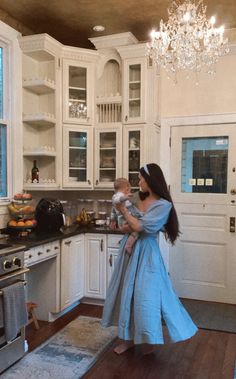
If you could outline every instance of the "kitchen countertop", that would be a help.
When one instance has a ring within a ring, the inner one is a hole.
[[[85,226],[80,226],[75,224],[68,227],[63,227],[60,231],[51,233],[40,233],[32,232],[28,235],[24,237],[20,237],[11,235],[7,241],[15,245],[19,245],[19,251],[23,249],[28,249],[43,244],[52,242],[57,240],[61,240],[78,234],[87,233],[110,234],[123,234],[119,229],[115,230],[111,230],[108,226],[97,226],[93,225]]]

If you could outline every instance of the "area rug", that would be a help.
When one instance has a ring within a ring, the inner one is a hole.
[[[185,299],[181,299],[181,301],[191,316],[193,320],[199,328],[213,330],[228,332],[232,333],[236,333],[236,305],[211,302],[197,300]]]
[[[117,335],[117,330],[115,327],[103,328],[100,324],[100,319],[82,316],[78,317],[59,332],[26,356],[1,375],[1,379],[65,379],[79,379],[93,365],[104,350],[109,347],[112,342]]]

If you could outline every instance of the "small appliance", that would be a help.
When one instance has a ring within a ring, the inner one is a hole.
[[[35,214],[35,218],[37,222],[36,232],[54,232],[58,231],[61,227],[65,225],[65,217],[63,207],[60,201],[56,199],[48,198],[44,198],[39,201],[39,202],[36,207]]]

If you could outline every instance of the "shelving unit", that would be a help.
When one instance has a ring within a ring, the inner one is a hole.
[[[54,188],[59,187],[59,178],[57,173],[58,159],[58,148],[59,108],[57,104],[59,97],[57,92],[61,89],[57,84],[58,76],[59,43],[49,36],[45,34],[31,36],[21,37],[20,42],[23,54],[23,75],[23,115],[22,119],[23,123],[23,155],[24,177],[24,189],[30,190],[43,188],[47,186]],[[36,158],[39,169],[39,183],[31,183],[31,170],[33,162]]]

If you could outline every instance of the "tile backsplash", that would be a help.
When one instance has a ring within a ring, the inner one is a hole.
[[[113,191],[75,191],[52,191],[48,192],[42,191],[32,191],[33,198],[31,204],[36,206],[41,198],[49,198],[58,199],[61,201],[64,208],[64,212],[68,214],[73,222],[75,218],[83,207],[86,210],[95,212],[95,217],[98,218],[98,211],[106,212],[109,217],[111,209],[111,198],[113,194]],[[10,215],[8,209],[6,205],[2,205],[0,208],[0,229],[5,228],[7,223],[10,219]]]

